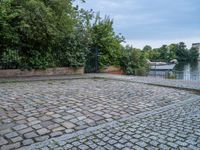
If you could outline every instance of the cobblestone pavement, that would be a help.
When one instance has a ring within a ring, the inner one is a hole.
[[[120,75],[104,74],[87,74],[88,77],[96,77],[112,79],[123,80],[135,82],[141,83],[152,84],[164,86],[174,87],[190,89],[200,90],[200,81],[194,81],[190,80],[192,81],[180,80],[168,79],[164,79],[157,77],[149,77],[133,76]]]
[[[9,149],[16,149],[21,147],[30,145],[37,142],[47,141],[47,139],[58,137],[65,134],[71,134],[107,123],[111,123],[122,118],[126,118],[138,114],[187,100],[196,97],[194,94],[184,91],[168,88],[152,86],[148,85],[129,82],[129,83],[120,81],[96,79],[82,79],[78,80],[46,81],[10,83],[4,83],[0,84],[0,150]]]
[[[52,80],[60,80],[79,79],[89,79],[97,77],[98,78],[102,78],[113,79],[122,80],[140,83],[151,84],[159,85],[164,86],[174,87],[190,89],[200,90],[200,81],[196,81],[192,80],[191,81],[181,80],[168,79],[164,79],[157,77],[150,77],[134,76],[120,75],[116,75],[99,73],[98,74],[94,74],[76,75],[58,76],[52,76],[34,77],[26,77],[8,78],[0,78],[0,83],[11,82],[37,81]]]
[[[33,149],[37,148],[46,150],[47,149],[70,149],[74,150],[81,149],[81,150],[92,149],[105,150],[103,149],[112,150],[127,150],[131,149],[142,150],[154,150],[158,149],[165,150],[171,149],[190,150],[200,150],[200,99],[197,100],[193,100],[183,104],[179,105],[175,105],[147,113],[137,115],[133,117],[129,117],[128,119],[119,121],[97,129],[92,129],[91,131],[87,131],[78,135],[74,134],[73,136],[64,137],[52,140],[46,143],[42,143],[36,144],[31,147],[27,147],[26,150]]]

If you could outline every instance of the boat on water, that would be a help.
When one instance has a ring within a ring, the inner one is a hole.
[[[177,64],[177,60],[172,60],[169,62],[152,62],[148,60],[148,64],[150,65],[150,69],[153,70],[160,71],[173,70],[176,64]]]
[[[162,65],[151,65],[150,68],[152,70],[162,71],[165,70],[173,70],[176,64],[166,64]]]

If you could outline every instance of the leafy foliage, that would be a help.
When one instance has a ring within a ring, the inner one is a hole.
[[[10,49],[6,49],[2,54],[2,57],[0,61],[1,67],[2,68],[10,68],[14,69],[18,68],[21,63],[21,57],[19,55],[18,51]]]
[[[189,54],[189,53],[186,47],[185,43],[181,42],[178,44],[178,45],[176,53],[177,59],[180,61],[186,61],[190,58],[188,56]]]
[[[193,47],[194,48],[191,48],[189,52],[190,60],[191,62],[195,62],[198,61],[199,55],[198,49]]]
[[[151,49],[144,48],[143,51],[147,59],[154,60],[171,61],[169,60],[177,59],[179,61],[186,61],[184,62],[193,61],[197,61],[199,56],[198,50],[194,48],[188,49],[186,47],[185,43],[181,42],[177,44],[164,45],[159,48],[151,50]]]
[[[1,50],[0,57],[2,60],[7,49],[12,49],[12,51],[17,51],[17,53],[21,58],[20,65],[18,65],[19,68],[38,69],[43,69],[48,67],[61,66],[84,66],[85,57],[85,48],[82,48],[84,42],[81,38],[79,33],[80,29],[78,28],[79,22],[76,16],[79,14],[79,11],[75,9],[73,5],[71,0],[60,0],[56,1],[42,0],[6,0],[0,2],[1,3],[0,7],[1,11],[0,18],[0,25],[1,33],[0,37],[1,42],[0,46]],[[58,56],[57,53],[59,53],[61,57],[55,57],[55,55]]]
[[[123,52],[122,53],[121,61],[121,65],[123,68],[125,73],[129,75],[145,75],[149,67],[148,67],[146,59],[144,55],[141,51],[141,50],[133,48],[129,46],[126,46]]]
[[[103,18],[105,19],[101,19],[98,13],[95,18],[95,22],[93,25],[91,29],[92,37],[92,41],[91,48],[93,49],[97,48],[99,51],[99,63],[100,67],[102,67],[112,65],[119,65],[119,58],[121,53],[121,49],[122,47],[120,43],[125,39],[120,35],[116,35],[113,29],[113,20],[112,20],[108,17]]]
[[[143,49],[143,51],[151,51],[152,49],[152,47],[148,45],[146,45]]]

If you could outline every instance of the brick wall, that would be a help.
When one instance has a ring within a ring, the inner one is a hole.
[[[61,68],[51,68],[44,70],[28,70],[12,69],[4,70],[0,70],[0,77],[23,77],[40,76],[46,76],[63,75],[80,75],[84,74],[84,67],[76,68],[65,67]]]

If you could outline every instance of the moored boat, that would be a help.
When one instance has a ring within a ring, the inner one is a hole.
[[[176,64],[177,64],[177,60],[173,60],[168,63],[169,62],[152,62],[148,60],[148,64],[150,65],[150,69],[153,70],[159,70],[157,71],[161,70],[159,71],[169,70],[173,70]]]

